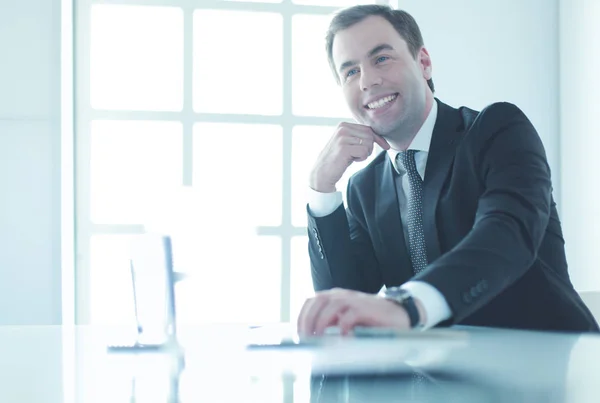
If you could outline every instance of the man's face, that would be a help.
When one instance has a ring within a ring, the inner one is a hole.
[[[427,80],[431,77],[431,63],[427,51],[422,47],[415,59],[411,54],[405,41],[385,18],[377,16],[371,16],[358,23],[336,34],[333,42],[332,53],[333,59],[346,101],[354,117],[359,123],[369,126],[379,135],[386,137],[394,133],[398,135],[415,135],[409,131],[418,130],[426,117]]]

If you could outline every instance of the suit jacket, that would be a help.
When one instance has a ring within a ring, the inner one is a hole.
[[[332,214],[319,218],[308,215],[309,250],[314,288],[318,291],[337,287],[375,293],[383,286],[397,286],[411,279],[430,283],[443,294],[452,312],[452,318],[440,325],[461,324],[498,327],[566,331],[598,331],[597,323],[574,289],[569,277],[560,222],[552,194],[551,176],[543,145],[534,127],[520,109],[509,103],[495,103],[478,112],[465,107],[455,109],[437,100],[438,114],[433,132],[424,179],[423,216],[428,262],[427,269],[414,276],[402,228],[394,177],[396,173],[387,154],[383,152],[349,180],[347,195],[347,208],[341,206]]]

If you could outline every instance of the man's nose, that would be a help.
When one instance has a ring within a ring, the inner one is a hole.
[[[362,90],[365,91],[369,90],[373,86],[381,85],[382,81],[381,77],[375,69],[363,68],[361,73],[361,77],[360,84]]]

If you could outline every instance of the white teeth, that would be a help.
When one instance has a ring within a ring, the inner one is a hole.
[[[390,95],[383,98],[373,102],[372,102],[366,105],[370,109],[376,109],[381,107],[388,103],[396,98],[396,95]]]

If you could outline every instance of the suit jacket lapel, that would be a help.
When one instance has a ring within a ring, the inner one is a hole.
[[[377,167],[382,171],[376,176],[380,179],[377,184],[376,194],[378,198],[376,205],[377,207],[377,219],[380,238],[385,248],[387,259],[389,263],[387,266],[393,268],[392,272],[384,273],[383,274],[387,284],[394,284],[398,285],[404,282],[413,275],[411,262],[404,235],[400,214],[394,175],[394,170],[390,160],[386,154],[384,163]]]
[[[428,262],[432,262],[441,255],[436,222],[436,209],[444,183],[454,159],[457,143],[464,130],[459,111],[435,99],[438,104],[438,114],[434,128],[425,172],[423,195],[423,218],[427,252]]]

